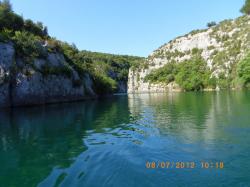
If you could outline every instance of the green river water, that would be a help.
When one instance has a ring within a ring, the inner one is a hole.
[[[74,103],[59,104],[44,106],[3,110],[0,113],[0,187],[30,187],[34,186],[45,187],[55,186],[72,187],[76,186],[97,187],[106,186],[110,187],[169,186],[250,186],[250,92],[244,91],[237,92],[213,92],[127,95],[115,96],[111,98]]]

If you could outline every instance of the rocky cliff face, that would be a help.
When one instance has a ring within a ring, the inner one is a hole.
[[[250,16],[244,16],[234,20],[226,20],[213,27],[203,30],[199,30],[193,31],[185,36],[179,37],[160,47],[159,49],[155,50],[139,68],[130,67],[128,82],[128,92],[153,92],[176,91],[180,90],[179,86],[174,82],[167,84],[163,82],[159,83],[152,83],[148,81],[145,81],[145,77],[153,71],[161,68],[168,63],[171,62],[181,63],[186,60],[191,59],[194,53],[200,53],[201,57],[205,60],[212,73],[213,77],[217,78],[222,75],[228,77],[232,70],[233,66],[237,63],[249,52],[250,46]]]
[[[79,75],[66,61],[63,55],[59,53],[49,53],[46,59],[35,59],[31,62],[27,63],[24,58],[17,58],[15,55],[15,50],[12,43],[0,43],[0,107],[18,106],[51,103],[58,102],[79,100],[97,96],[93,90],[93,82],[87,73],[81,77]]]

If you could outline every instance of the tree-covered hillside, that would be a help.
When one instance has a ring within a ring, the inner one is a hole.
[[[4,43],[8,43],[10,42],[14,44],[16,58],[22,58],[29,65],[33,67],[33,63],[34,59],[46,59],[49,53],[62,53],[69,64],[81,75],[85,73],[89,74],[93,80],[96,93],[99,94],[103,94],[115,92],[118,90],[118,85],[119,81],[127,81],[129,67],[138,63],[144,58],[124,55],[117,55],[94,52],[84,51],[78,50],[75,45],[60,41],[53,37],[49,36],[47,27],[40,22],[35,23],[29,19],[25,19],[21,16],[13,12],[11,4],[8,0],[4,0],[0,2],[0,42]],[[53,69],[50,67],[44,67],[42,73],[45,74],[59,74],[61,73],[70,74],[71,72],[70,68],[58,69]],[[81,85],[81,82],[77,83]]]

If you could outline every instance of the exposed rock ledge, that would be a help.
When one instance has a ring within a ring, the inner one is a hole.
[[[130,69],[129,71],[128,92],[129,93],[153,93],[172,92],[178,92],[182,91],[178,84],[177,84],[173,82],[169,83],[170,84],[158,83],[156,84],[148,82],[144,82],[140,77],[141,75],[137,72]],[[143,74],[143,72],[139,72],[142,74]]]
[[[63,55],[59,53],[50,53],[46,59],[35,59],[31,65],[24,63],[24,59],[19,59],[15,57],[15,50],[12,43],[0,43],[0,107],[20,106],[27,105],[32,105],[49,103],[70,101],[86,99],[86,98],[95,97],[97,96],[93,90],[93,83],[88,73],[81,77],[79,75],[66,61]],[[71,69],[72,76],[67,76],[63,74],[49,74],[45,75],[40,71],[45,64],[51,67],[58,68],[63,68],[66,66]],[[76,84],[80,82],[83,84]]]

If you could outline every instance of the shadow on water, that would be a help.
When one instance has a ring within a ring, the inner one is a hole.
[[[1,165],[0,170],[0,186],[35,186],[50,173],[54,167],[63,168],[67,168],[74,162],[74,158],[88,149],[83,140],[88,131],[102,132],[104,128],[115,128],[117,124],[128,123],[129,119],[129,115],[127,105],[127,97],[123,97],[100,101],[91,101],[79,103],[72,103],[52,105],[39,107],[19,108],[13,109],[9,111],[0,111],[0,161]]]
[[[193,184],[202,185],[206,184],[217,185],[221,183],[225,185],[235,185],[240,179],[242,185],[250,184],[247,168],[240,168],[240,165],[248,166],[250,140],[248,136],[250,132],[249,116],[250,92],[211,92],[199,93],[149,94],[118,96],[113,98],[75,103],[59,104],[39,107],[23,108],[18,108],[7,111],[0,111],[0,186],[43,186],[47,187],[54,186],[111,186],[163,186],[167,184],[174,186],[192,185]],[[150,160],[171,161],[199,161],[203,159],[213,161],[223,160],[228,168],[222,171],[209,172],[199,169],[187,172],[179,170],[168,172],[164,170],[145,170],[145,163]],[[208,180],[212,177],[213,181]]]

